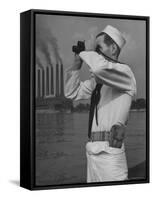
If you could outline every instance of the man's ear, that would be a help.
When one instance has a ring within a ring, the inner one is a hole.
[[[111,44],[111,52],[113,56],[116,55],[117,50],[117,46],[115,44]]]

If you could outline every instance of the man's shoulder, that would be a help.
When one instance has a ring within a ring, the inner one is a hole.
[[[128,72],[134,76],[132,69],[132,67],[128,64],[120,62],[118,62],[118,63],[122,69]]]
[[[137,93],[136,82],[135,76],[131,68],[133,68],[128,64],[122,63],[124,69],[124,71],[125,69],[128,74],[131,80],[131,91],[128,92],[132,95],[130,96],[133,96]]]

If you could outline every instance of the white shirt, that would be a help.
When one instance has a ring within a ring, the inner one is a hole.
[[[79,55],[84,62],[88,65],[89,69],[93,74],[90,79],[83,82],[81,81],[79,76],[80,70],[74,70],[70,69],[66,71],[65,76],[65,97],[75,100],[85,99],[89,99],[97,83],[102,83],[103,85],[101,91],[101,97],[98,106],[98,127],[95,121],[95,115],[94,117],[92,127],[92,131],[110,131],[111,127],[116,124],[121,124],[126,125],[128,118],[128,114],[130,109],[132,98],[136,93],[136,83],[134,75],[129,66],[125,64],[115,63],[108,61],[102,56],[93,51],[82,51]]]

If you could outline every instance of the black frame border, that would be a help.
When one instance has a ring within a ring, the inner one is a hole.
[[[31,190],[54,189],[74,188],[87,187],[100,186],[119,185],[136,184],[145,183],[149,183],[150,179],[150,167],[149,169],[150,161],[150,147],[149,136],[150,128],[149,130],[150,120],[150,114],[149,110],[150,106],[150,95],[149,90],[150,86],[149,81],[150,49],[149,43],[150,39],[150,16],[123,15],[113,14],[89,13],[80,12],[64,11],[42,10],[35,9],[30,10],[20,14],[20,126],[20,186]],[[63,184],[59,185],[52,185],[38,186],[35,181],[36,177],[35,167],[36,167],[36,159],[35,149],[36,151],[35,142],[35,40],[36,32],[35,28],[36,16],[37,14],[50,15],[54,15],[82,17],[103,18],[123,19],[132,20],[141,20],[146,22],[146,177],[147,178],[143,179],[120,181],[107,182],[87,183]],[[26,38],[26,42],[24,41]]]

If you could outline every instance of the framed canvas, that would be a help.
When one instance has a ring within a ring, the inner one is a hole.
[[[30,10],[20,14],[20,71],[21,83],[20,92],[21,96],[20,133],[20,186],[31,190],[44,189],[96,186],[126,184],[145,183],[149,183],[149,17],[145,16],[136,16],[88,13],[60,11],[34,10]]]

